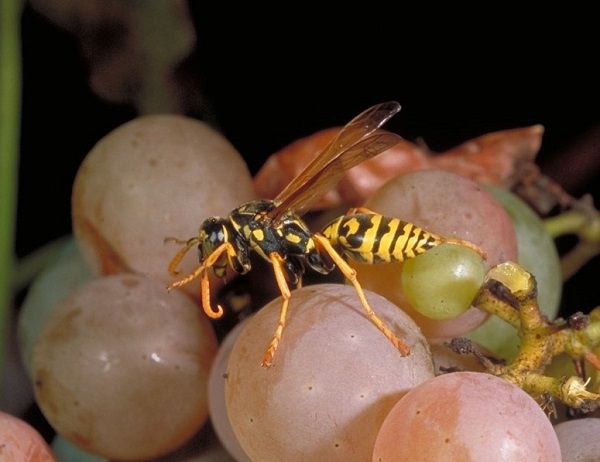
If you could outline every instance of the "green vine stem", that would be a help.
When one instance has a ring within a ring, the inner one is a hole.
[[[0,385],[5,384],[5,360],[10,309],[12,298],[12,286],[14,262],[15,258],[14,249],[19,148],[21,101],[21,74],[20,19],[22,2],[17,0],[2,0],[0,4],[0,161]]]
[[[573,235],[577,237],[577,242],[571,250],[561,257],[561,267],[562,277],[565,282],[574,275],[590,260],[600,254],[600,212],[595,208],[591,196],[585,196],[578,200],[574,200],[570,209],[558,215],[544,219],[544,225],[550,236],[555,238],[566,235]]]

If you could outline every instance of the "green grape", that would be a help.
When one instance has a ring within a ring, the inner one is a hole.
[[[401,281],[402,290],[412,307],[421,314],[430,318],[439,320],[452,319],[462,314],[469,308],[483,281],[485,271],[482,257],[472,250],[456,244],[442,244],[414,258],[407,260],[404,264]]]

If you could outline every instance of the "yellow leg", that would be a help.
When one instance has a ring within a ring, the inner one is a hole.
[[[372,309],[369,304],[362,288],[356,277],[356,271],[350,267],[347,263],[331,245],[329,241],[324,236],[316,234],[312,236],[330,256],[343,274],[353,285],[364,308],[368,317],[377,327],[392,343],[401,353],[404,357],[410,353],[410,347],[397,337],[376,314]]]
[[[186,241],[181,240],[176,238],[171,237],[169,238],[165,238],[163,242],[174,242],[177,244],[184,245],[184,247],[175,255],[171,261],[168,266],[168,272],[172,275],[176,275],[180,272],[177,267],[185,255],[189,250],[193,246],[199,242],[197,236]]]
[[[213,251],[205,261],[192,272],[180,279],[169,284],[167,288],[169,290],[181,287],[187,284],[196,278],[201,277],[201,300],[203,309],[207,316],[213,319],[221,318],[224,309],[219,305],[213,310],[210,301],[210,286],[207,272],[220,258],[223,253],[227,253],[230,257],[236,255],[234,247],[231,243],[227,242],[222,244]],[[192,246],[186,244],[186,248],[182,249],[174,258],[169,266],[170,270],[175,268],[185,253]]]
[[[459,245],[469,248],[479,254],[484,260],[487,259],[487,253],[482,249],[476,245],[468,241],[459,238],[449,237],[439,237],[443,243],[448,243],[452,244]]]
[[[272,339],[262,360],[262,366],[267,367],[272,366],[272,361],[282,336],[285,325],[289,301],[291,294],[284,275],[283,269],[284,259],[278,254],[274,252],[269,255],[269,258],[273,266],[275,277],[283,300],[277,326]]]

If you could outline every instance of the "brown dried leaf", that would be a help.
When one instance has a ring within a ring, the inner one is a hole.
[[[515,172],[523,166],[533,163],[541,145],[543,130],[541,124],[529,127],[505,130],[486,134],[471,140],[441,154],[434,153],[416,144],[404,140],[380,155],[361,164],[348,171],[335,189],[329,192],[315,205],[314,209],[327,209],[342,205],[357,205],[361,203],[388,180],[402,173],[429,168],[437,168],[451,171],[485,183],[510,188],[515,178]],[[336,127],[320,131],[307,137],[297,140],[271,156],[255,176],[254,181],[255,189],[259,197],[274,198],[326,145],[341,128]]]

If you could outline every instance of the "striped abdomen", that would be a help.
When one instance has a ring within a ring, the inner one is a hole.
[[[443,242],[441,237],[426,231],[411,223],[374,213],[356,213],[337,218],[323,229],[322,234],[330,241],[333,246],[346,256],[356,261],[369,264],[402,261],[408,258],[412,258]]]

